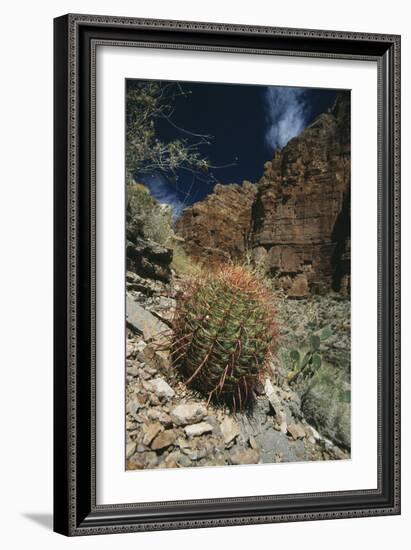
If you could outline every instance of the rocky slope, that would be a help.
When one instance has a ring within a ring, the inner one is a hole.
[[[256,402],[253,410],[246,413],[234,413],[225,408],[208,405],[206,398],[188,390],[171,365],[166,343],[175,304],[175,296],[179,288],[179,280],[174,273],[170,283],[142,277],[135,273],[127,272],[127,363],[126,390],[126,468],[130,470],[143,469],[267,463],[349,458],[349,453],[333,441],[334,433],[331,429],[325,434],[316,428],[316,404],[312,405],[312,423],[308,422],[303,409],[303,398],[306,388],[292,388],[288,386],[282,373],[281,361],[277,357],[273,362],[271,372],[257,389]],[[290,319],[290,324],[282,329],[284,344],[293,345],[307,336],[307,327],[312,331],[314,318],[306,314],[304,301],[291,303],[286,300],[281,307],[284,315]],[[334,318],[345,317],[346,312],[333,309],[327,306],[315,312],[318,326],[324,323],[323,315],[330,311]],[[321,412],[327,410],[321,402]]]
[[[293,139],[280,151],[276,152],[273,159],[265,164],[263,176],[256,185],[246,183],[242,185],[217,185],[213,193],[203,201],[185,209],[176,226],[177,233],[185,239],[187,251],[195,258],[208,264],[228,258],[239,260],[251,257],[265,269],[290,296],[303,297],[313,292],[325,292],[332,289],[348,295],[350,288],[350,201],[350,101],[348,93],[339,95],[332,110],[321,115],[297,137]]]

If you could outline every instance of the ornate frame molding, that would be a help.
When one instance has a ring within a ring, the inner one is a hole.
[[[400,76],[400,36],[390,35],[142,19],[72,14],[55,19],[55,530],[66,535],[77,535],[277,522],[400,514]],[[102,44],[117,46],[171,48],[238,53],[353,59],[378,62],[378,254],[379,258],[378,281],[378,416],[379,482],[376,490],[302,494],[296,499],[291,495],[251,497],[105,506],[96,505],[95,446],[95,168],[95,100],[96,48]]]

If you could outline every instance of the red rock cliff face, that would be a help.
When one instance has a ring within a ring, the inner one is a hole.
[[[349,285],[349,202],[350,180],[350,156],[349,103],[339,97],[331,113],[320,115],[313,124],[288,143],[282,151],[276,153],[272,162],[266,163],[264,174],[258,185],[258,193],[253,208],[253,256],[256,261],[262,262],[268,273],[276,277],[277,282],[292,295],[301,296],[311,291],[323,291],[332,288],[346,292]]]
[[[223,186],[219,184],[207,199],[185,210],[177,225],[177,232],[185,238],[188,250],[198,261],[217,262],[228,258],[242,260],[248,252],[256,262],[263,265],[267,273],[273,277],[277,285],[285,289],[290,296],[298,297],[307,295],[311,292],[325,292],[332,289],[345,293],[349,293],[350,251],[350,112],[349,94],[339,97],[330,113],[321,114],[313,124],[292,140],[265,165],[262,179],[255,185],[250,184]]]
[[[217,184],[212,193],[204,200],[195,204],[184,210],[176,225],[176,232],[185,239],[187,250],[194,259],[207,265],[214,264],[229,260],[239,261],[243,260],[250,245],[250,232],[252,227],[251,220],[252,209],[257,192],[257,187],[249,182],[245,182],[241,185],[234,184],[226,185]]]

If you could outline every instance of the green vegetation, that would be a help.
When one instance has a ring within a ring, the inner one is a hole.
[[[178,300],[174,322],[174,332],[171,348],[173,363],[185,378],[186,384],[208,396],[209,400],[221,401],[237,409],[245,408],[253,399],[253,388],[264,372],[276,342],[276,328],[271,297],[260,279],[251,271],[239,266],[226,266],[212,272],[195,277],[190,281]]]
[[[345,449],[350,449],[350,425],[351,421],[350,410],[351,384],[350,385],[350,301],[338,295],[315,296],[302,300],[288,300],[282,292],[276,292],[276,302],[280,327],[281,340],[277,360],[277,367],[282,373],[282,379],[289,381],[301,399],[301,409],[307,421],[323,435]],[[313,358],[318,355],[318,359]]]
[[[327,362],[323,362],[320,368],[308,379],[303,387],[301,398],[301,407],[307,420],[313,425],[325,436],[329,438],[341,446],[347,449],[351,448],[350,433],[351,429],[350,424],[351,420],[350,409],[351,394],[350,387],[346,380],[343,372],[335,368],[335,366]]]
[[[160,205],[151,195],[149,191],[144,185],[138,183],[127,186],[127,218],[126,235],[128,240],[135,243],[138,238],[148,239],[152,240],[161,245],[166,246],[171,239],[173,233],[172,226],[172,216],[171,211],[164,205]]]
[[[194,275],[200,273],[200,268],[185,252],[181,240],[175,235],[172,224],[172,213],[170,208],[157,202],[144,185],[138,183],[127,186],[127,221],[126,232],[127,240],[135,243],[139,239],[148,239],[173,250],[173,258],[171,266],[179,275]]]
[[[320,346],[321,342],[327,340],[332,334],[330,327],[325,327],[320,334],[321,335],[312,334],[309,341],[309,348],[302,357],[299,349],[294,349],[290,351],[290,358],[293,364],[293,369],[288,376],[288,383],[290,384],[296,381],[301,376],[308,377],[313,376],[314,372],[318,370],[322,363],[322,358],[320,350]]]

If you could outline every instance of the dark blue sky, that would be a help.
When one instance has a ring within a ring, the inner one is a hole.
[[[199,150],[202,156],[207,157],[216,168],[212,170],[214,176],[219,183],[240,183],[244,180],[255,182],[262,176],[264,163],[272,158],[275,150],[283,147],[289,139],[297,135],[321,113],[325,112],[333,105],[338,90],[306,88],[279,87],[251,85],[179,82],[178,84],[185,93],[176,97],[174,101],[175,107],[172,118],[172,124],[166,120],[159,120],[156,124],[156,136],[162,141],[187,138],[194,140],[176,127],[195,133],[212,136],[210,145],[200,145]],[[202,199],[213,190],[215,182],[205,182],[194,180],[191,174],[184,172],[178,174],[178,182],[173,182],[158,174],[141,178],[160,202],[167,202],[173,206],[176,214],[185,206]]]

